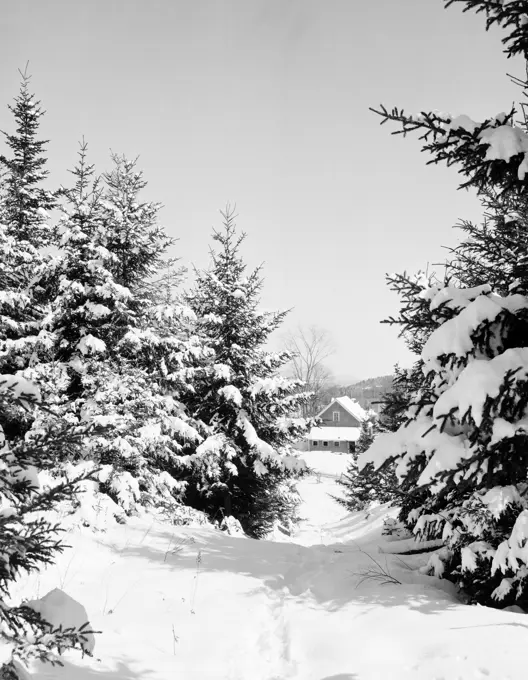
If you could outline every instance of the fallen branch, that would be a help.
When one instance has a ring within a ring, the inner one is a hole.
[[[418,541],[414,539],[406,539],[392,542],[388,545],[384,546],[379,546],[378,552],[384,554],[414,554],[433,551],[444,546],[445,542],[441,539],[435,539],[424,541]]]

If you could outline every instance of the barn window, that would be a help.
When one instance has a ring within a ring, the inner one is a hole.
[[[336,411],[335,410],[332,414],[333,418],[333,422],[339,422],[340,420],[340,412]]]
[[[339,447],[340,443],[339,441],[335,441],[334,444],[335,447]]]
[[[312,444],[314,445],[312,446],[316,446],[318,445],[318,441],[317,440],[313,440]]]
[[[323,441],[323,446],[326,447],[328,446],[328,441]]]

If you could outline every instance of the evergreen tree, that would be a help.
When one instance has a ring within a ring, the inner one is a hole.
[[[400,335],[416,359],[412,367],[408,370],[395,368],[394,388],[384,398],[385,403],[380,419],[387,432],[397,431],[399,427],[408,425],[425,410],[426,412],[436,400],[432,390],[431,377],[424,369],[424,363],[421,355],[423,348],[431,335],[444,319],[451,318],[456,312],[446,303],[439,299],[431,313],[429,298],[450,282],[447,276],[442,283],[438,279],[436,273],[419,272],[413,276],[405,273],[386,276],[391,289],[400,296],[400,308],[397,316],[386,319],[383,323],[400,326]],[[409,473],[398,489],[393,484],[393,493],[397,494],[402,516],[414,510],[429,496],[428,489],[418,489],[416,483],[421,469],[415,466]],[[389,475],[391,482],[396,482],[392,461],[388,461],[378,470],[369,465],[364,469],[371,479]],[[380,485],[387,485],[387,478],[379,480]]]
[[[168,236],[158,220],[161,204],[141,201],[140,193],[147,185],[142,173],[137,171],[135,162],[113,154],[114,169],[104,175],[106,187],[104,201],[107,213],[106,222],[107,246],[114,259],[112,270],[115,280],[131,292],[130,304],[134,311],[135,332],[127,334],[125,345],[135,363],[148,370],[150,376],[163,384],[164,389],[172,390],[180,400],[192,387],[193,371],[201,365],[203,349],[195,333],[195,314],[178,293],[177,288],[181,283],[184,271],[176,266],[177,260],[168,256],[169,250],[174,247],[175,239]]]
[[[113,153],[111,157],[113,165],[112,170],[104,174],[105,190],[104,197],[107,210],[108,248],[115,256],[114,275],[116,281],[137,293],[139,289],[145,288],[167,263],[167,252],[175,243],[175,239],[170,238],[157,220],[161,204],[142,201],[140,195],[147,185],[142,172],[137,170],[137,160],[131,160]]]
[[[129,290],[115,281],[112,270],[116,259],[107,247],[108,227],[102,201],[102,187],[99,179],[93,179],[94,167],[88,164],[86,158],[86,145],[82,144],[79,154],[79,163],[72,172],[76,179],[75,188],[62,190],[66,201],[60,206],[62,217],[58,225],[58,231],[61,236],[59,257],[52,274],[57,281],[51,314],[47,320],[47,327],[52,331],[56,345],[56,359],[67,365],[70,381],[67,390],[73,397],[79,388],[84,357],[95,357],[115,345],[132,324],[133,314],[128,305],[130,294]]]
[[[188,298],[198,320],[198,330],[214,353],[211,361],[197,380],[195,395],[190,401],[191,413],[210,428],[210,437],[196,450],[197,462],[200,466],[200,476],[189,484],[186,501],[217,518],[234,516],[250,536],[263,537],[278,519],[285,522],[292,517],[297,500],[292,483],[302,463],[293,455],[292,443],[304,434],[309,422],[291,417],[308,397],[299,393],[299,383],[278,375],[278,369],[290,360],[287,352],[271,353],[264,349],[270,335],[283,321],[285,314],[259,311],[260,293],[263,284],[260,267],[248,275],[239,251],[245,235],[237,236],[233,211],[228,208],[224,214],[224,229],[213,233],[219,250],[211,252],[212,263],[210,270],[197,272],[197,285]]]
[[[49,173],[45,170],[46,160],[44,153],[47,141],[37,139],[41,117],[44,113],[39,102],[35,100],[29,89],[30,76],[24,71],[19,94],[14,104],[8,106],[15,120],[16,130],[14,134],[3,132],[7,146],[11,153],[10,157],[0,156],[0,163],[5,171],[3,205],[4,220],[8,227],[8,233],[37,251],[52,242],[52,232],[47,222],[48,212],[55,207],[55,200],[52,193],[41,186]]]
[[[70,479],[55,479],[46,489],[41,482],[41,472],[54,470],[57,447],[76,446],[81,433],[63,421],[55,420],[49,427],[34,429],[24,436],[9,436],[0,426],[0,550],[2,557],[0,564],[0,646],[3,650],[0,665],[0,677],[17,680],[17,664],[26,662],[33,658],[54,664],[61,664],[59,654],[67,648],[86,649],[92,632],[87,625],[80,629],[56,628],[50,624],[33,608],[23,603],[17,605],[9,602],[12,585],[22,573],[37,570],[53,562],[56,553],[62,551],[65,546],[59,537],[59,526],[53,522],[48,511],[56,509],[59,502],[73,500],[79,483],[90,478],[91,471],[78,473],[74,470]],[[0,377],[0,412],[9,411],[11,420],[15,411],[17,420],[38,421],[44,410],[38,408],[41,398],[39,387],[21,377],[5,374]],[[89,429],[84,429],[83,436],[90,436]]]
[[[46,300],[40,289],[34,287],[29,291],[29,284],[48,259],[42,250],[53,242],[53,232],[48,223],[49,211],[55,207],[55,197],[42,186],[48,175],[45,169],[46,160],[44,153],[47,142],[37,139],[42,109],[29,90],[29,76],[24,72],[19,94],[10,108],[15,120],[16,129],[13,134],[3,133],[10,156],[0,155],[0,245],[2,249],[2,294],[0,298],[0,371],[11,372],[28,366],[34,359],[35,346],[38,342],[38,326],[45,313]]]
[[[152,255],[155,211],[135,202],[142,182],[131,189],[131,177],[142,180],[129,163],[127,172],[109,188],[94,176],[94,168],[86,161],[86,145],[82,144],[74,173],[76,186],[62,190],[61,217],[57,229],[60,236],[60,251],[57,259],[38,283],[47,286],[52,305],[42,330],[48,337],[48,356],[35,369],[40,376],[45,376],[55,412],[77,424],[103,424],[113,426],[106,434],[86,441],[81,452],[73,451],[74,456],[95,461],[102,466],[99,474],[100,488],[127,511],[132,511],[140,504],[176,506],[185,486],[177,477],[178,470],[185,468],[184,454],[192,453],[202,438],[182,409],[176,387],[185,370],[187,355],[194,356],[193,347],[182,348],[183,342],[174,335],[174,325],[157,319],[152,299],[145,293],[146,277],[156,270]],[[168,242],[160,231],[159,257]],[[61,461],[72,460],[72,452],[64,448]],[[132,205],[129,212],[124,203],[126,196]],[[140,215],[145,215],[146,222],[142,225]],[[146,254],[142,237],[147,239]],[[119,167],[123,160],[114,157]]]
[[[515,603],[528,607],[528,561],[524,552],[528,514],[527,433],[525,413],[528,406],[528,307],[526,267],[526,240],[524,234],[528,134],[525,125],[514,123],[515,109],[477,124],[465,115],[455,117],[430,112],[414,116],[381,107],[383,119],[399,121],[403,133],[421,129],[424,149],[433,155],[432,161],[458,165],[466,180],[462,186],[476,186],[492,211],[481,229],[465,224],[472,238],[456,249],[451,273],[456,279],[410,294],[409,316],[403,320],[404,330],[424,329],[423,339],[418,344],[424,381],[413,393],[404,424],[394,433],[380,435],[361,457],[360,465],[371,463],[378,467],[394,460],[401,491],[411,499],[400,516],[419,538],[443,538],[447,546],[429,560],[432,572],[454,580],[473,600],[496,607]],[[487,26],[497,23],[508,31],[504,42],[508,56],[527,55],[528,29],[524,15],[526,2],[503,3],[463,0],[465,10],[487,11]],[[499,293],[484,280],[487,274]],[[506,219],[513,207],[514,219]]]
[[[345,497],[333,497],[337,502],[351,511],[363,510],[373,502],[384,503],[394,500],[397,487],[397,481],[391,465],[387,464],[383,470],[375,470],[371,463],[360,470],[358,464],[358,458],[360,454],[369,449],[377,436],[386,430],[381,424],[376,414],[371,414],[368,420],[364,421],[361,426],[361,433],[356,445],[356,450],[352,455],[346,471],[338,481],[343,488]]]
[[[187,395],[194,395],[194,374],[200,371],[207,353],[195,332],[195,314],[175,290],[182,280],[183,269],[176,267],[177,260],[168,256],[168,251],[176,244],[159,223],[160,203],[144,202],[140,195],[147,185],[142,172],[137,170],[136,161],[112,154],[113,169],[104,175],[105,186],[104,203],[106,210],[107,247],[114,257],[113,274],[115,279],[131,293],[128,304],[134,313],[133,327],[123,336],[117,347],[121,360],[141,375],[142,389],[133,391],[140,411],[127,406],[126,413],[133,414],[142,436],[141,447],[149,472],[140,485],[142,499],[151,504],[163,502],[170,511],[175,510],[175,500],[181,501],[186,476],[194,461],[192,454],[207,435],[203,423],[189,417],[184,405]]]

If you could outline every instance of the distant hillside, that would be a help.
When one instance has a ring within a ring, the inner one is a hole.
[[[335,385],[326,390],[327,403],[334,397],[346,395],[357,400],[362,407],[366,409],[371,408],[378,412],[381,406],[374,403],[380,400],[383,394],[391,389],[393,376],[391,375],[386,375],[359,381],[347,386]]]

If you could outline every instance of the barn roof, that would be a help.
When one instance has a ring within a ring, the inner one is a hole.
[[[367,413],[357,401],[347,396],[341,396],[333,399],[331,403],[324,407],[317,417],[319,417],[330,408],[337,403],[343,407],[348,413],[357,419],[360,423],[368,419]]]

